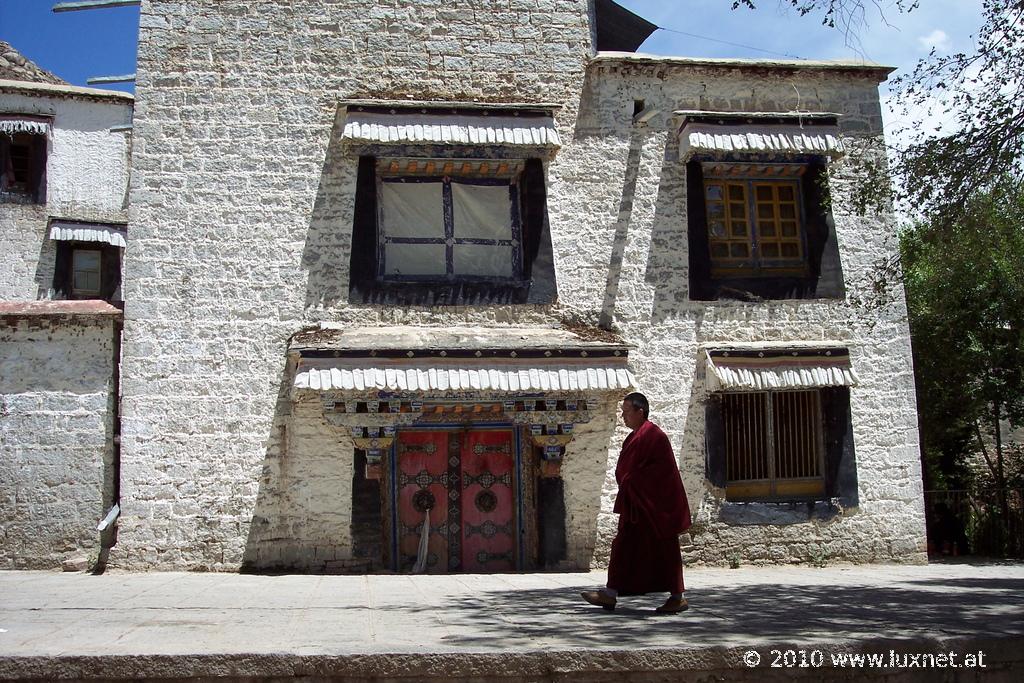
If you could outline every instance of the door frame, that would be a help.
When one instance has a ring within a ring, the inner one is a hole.
[[[480,430],[507,430],[512,432],[513,444],[513,461],[514,527],[516,531],[514,571],[523,571],[524,557],[525,524],[523,506],[524,493],[523,486],[521,425],[509,422],[482,422],[470,424],[456,423],[422,424],[399,427],[397,432],[410,431],[431,431],[458,432]],[[398,433],[390,446],[388,470],[389,474],[390,522],[390,539],[389,546],[391,550],[390,567],[392,571],[398,572],[400,563],[398,520]]]

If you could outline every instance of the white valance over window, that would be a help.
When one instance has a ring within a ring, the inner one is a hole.
[[[53,240],[62,241],[99,242],[123,248],[126,248],[127,234],[127,228],[123,225],[118,225],[54,221],[51,225],[49,238]]]
[[[22,134],[47,135],[50,129],[50,123],[44,120],[14,116],[10,116],[0,115],[0,132],[7,135]]]
[[[838,157],[846,153],[837,127],[834,123],[835,115],[798,113],[683,112],[682,112],[675,112],[684,118],[679,134],[679,157],[685,160],[696,154],[740,154],[767,153],[779,155],[809,154]]]
[[[483,144],[550,147],[560,147],[560,142],[553,116],[514,116],[506,114],[463,114],[414,113],[399,110],[394,113],[371,111],[351,111],[347,113],[342,137],[346,140],[368,143],[400,144],[405,143],[450,144]]]
[[[707,368],[707,386],[710,391],[762,391],[828,387],[855,386],[858,381],[850,362],[849,352],[846,348],[826,346],[810,347],[805,346],[793,347],[735,345],[727,348],[705,349]]]

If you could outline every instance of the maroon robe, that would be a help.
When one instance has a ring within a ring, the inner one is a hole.
[[[620,515],[617,535],[612,544],[607,585],[623,596],[654,592],[680,593],[684,590],[678,535],[690,527],[691,517],[687,499],[669,440],[661,429],[649,421],[645,421],[624,442],[616,470],[616,477],[619,487],[614,509]]]

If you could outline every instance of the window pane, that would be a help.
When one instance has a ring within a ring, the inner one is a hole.
[[[734,236],[738,236],[742,237],[748,234],[747,228],[747,224],[744,222],[740,222],[734,221],[732,224],[732,233]]]
[[[780,201],[792,201],[794,198],[794,192],[793,185],[779,185],[777,189],[778,193],[778,197]]]
[[[72,253],[72,289],[74,294],[98,294],[100,290],[100,276],[101,252],[97,250],[89,250],[75,249]]]
[[[506,185],[473,185],[453,181],[451,185],[453,206],[454,234],[456,238],[498,239],[507,240],[512,238],[510,187]]]
[[[795,222],[781,222],[781,234],[784,236],[793,237],[797,236],[797,226]]]
[[[819,433],[821,420],[818,407],[819,395],[817,391],[791,391],[772,394],[772,402],[775,461],[775,470],[777,479],[785,479],[821,476],[820,445]]]
[[[707,208],[709,217],[715,218],[724,217],[725,215],[725,208],[724,204],[715,202],[717,203],[710,203]]]
[[[717,221],[713,221],[709,223],[709,236],[721,238],[726,236],[725,222],[719,220]]]
[[[384,274],[394,276],[435,275],[444,275],[446,271],[446,249],[444,244],[392,244],[385,245],[385,265]]]
[[[780,205],[779,210],[780,217],[784,219],[794,219],[796,216],[795,206],[792,204],[785,203]]]
[[[713,201],[721,200],[723,196],[722,186],[717,184],[708,184],[706,187],[706,199]]]
[[[779,249],[778,244],[769,243],[761,245],[761,252],[763,257],[770,258],[778,258],[779,254]]]
[[[770,220],[774,219],[775,214],[774,211],[774,207],[770,204],[757,204],[757,214],[759,219],[766,219]]]
[[[798,245],[790,242],[786,242],[781,244],[782,252],[782,256],[788,258],[796,258],[800,257]]]
[[[755,189],[757,202],[771,202],[773,198],[772,186],[758,185]]]
[[[730,203],[729,208],[732,218],[746,218],[746,205],[742,203]]]
[[[734,258],[746,258],[749,254],[748,245],[741,243],[732,243],[730,246],[730,255]]]
[[[713,242],[711,245],[711,253],[712,257],[727,258],[729,254],[728,244],[721,242]]]
[[[509,278],[514,275],[512,267],[512,248],[508,246],[493,246],[469,244],[456,244],[454,248],[454,275],[466,275]]]
[[[442,183],[438,182],[419,183],[415,182],[381,182],[381,226],[383,235],[389,237],[411,237],[443,239],[445,235],[443,216]]]
[[[774,237],[776,234],[775,228],[773,224],[766,224],[761,226],[760,233],[762,237]]]
[[[743,185],[733,184],[728,185],[728,191],[729,199],[735,201],[745,201],[745,194]]]

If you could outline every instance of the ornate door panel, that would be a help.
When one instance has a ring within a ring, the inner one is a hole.
[[[515,570],[516,527],[515,512],[514,442],[511,430],[476,430],[465,433],[462,460],[462,559],[463,571],[476,572],[499,572]]]
[[[397,522],[399,571],[411,571],[417,557],[423,523],[428,509],[430,522],[426,573],[467,572],[500,572],[516,570],[516,511],[515,444],[512,429],[482,429],[467,431],[399,431],[396,441],[397,466],[396,470]]]
[[[449,471],[448,432],[404,431],[397,435],[397,503],[398,517],[397,530],[401,571],[410,571],[417,558],[422,526],[428,509],[430,524],[426,573],[444,573],[448,571],[449,551],[447,542],[449,518],[449,485],[453,477]]]

